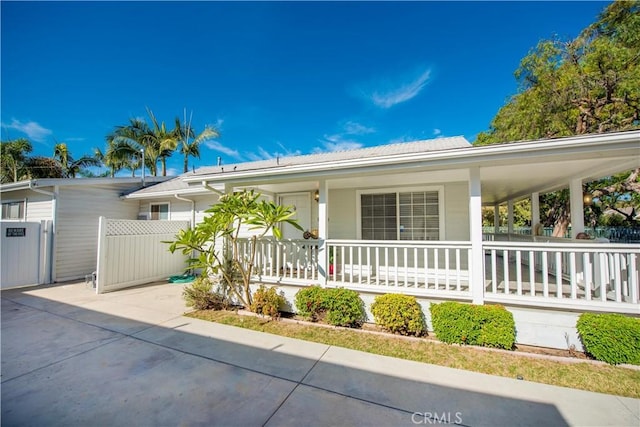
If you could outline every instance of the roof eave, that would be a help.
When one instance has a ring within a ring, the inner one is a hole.
[[[349,160],[332,162],[328,168],[327,163],[277,167],[268,169],[210,174],[185,178],[185,182],[205,181],[209,182],[238,180],[266,176],[315,173],[337,170],[368,168],[393,165],[401,163],[440,162],[448,163],[453,161],[460,165],[465,163],[469,165],[479,164],[525,154],[535,154],[571,152],[593,150],[594,146],[606,144],[605,148],[610,149],[612,144],[619,143],[636,143],[640,146],[640,131],[628,131],[608,134],[586,135],[557,139],[517,142],[512,143],[451,149],[418,154],[414,153],[364,159]]]

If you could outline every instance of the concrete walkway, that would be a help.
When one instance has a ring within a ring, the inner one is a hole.
[[[185,308],[180,296],[182,285],[154,285],[99,295],[81,283],[2,291],[1,372],[2,426],[172,426],[176,425],[237,426],[390,426],[434,424],[438,421],[473,426],[566,426],[640,426],[640,400],[580,391],[401,360],[292,339],[182,317]]]

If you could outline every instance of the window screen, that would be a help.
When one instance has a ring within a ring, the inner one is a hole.
[[[439,208],[438,191],[420,191],[416,192],[385,193],[377,194],[361,194],[361,234],[363,240],[439,240]]]
[[[169,204],[153,204],[150,206],[151,214],[151,219],[154,220],[168,220],[169,218]]]
[[[18,201],[16,202],[8,202],[2,203],[2,211],[1,218],[9,220],[14,219],[24,219],[24,201]]]

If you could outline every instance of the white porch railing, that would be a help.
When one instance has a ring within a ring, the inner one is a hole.
[[[407,241],[372,241],[328,240],[329,266],[328,281],[334,284],[355,288],[388,292],[406,292],[429,295],[446,295],[459,298],[471,298],[468,265],[471,253],[471,244],[467,242],[443,242],[431,241],[427,242]]]
[[[265,239],[258,241],[255,262],[255,280],[267,283],[324,284],[380,293],[394,292],[445,298],[471,300],[473,286],[482,286],[484,301],[531,306],[552,307],[562,309],[583,309],[640,314],[640,245],[576,242],[562,239],[552,242],[533,242],[531,236],[519,236],[518,241],[483,241],[484,265],[484,277],[470,278],[469,262],[472,250],[470,242],[325,240],[327,251],[320,252],[317,240],[285,240]],[[319,253],[327,254],[327,272],[318,270]],[[247,240],[240,248],[248,253],[249,245]]]
[[[483,244],[485,255],[485,299],[496,301],[568,306],[584,308],[590,307],[596,309],[608,307],[615,311],[614,306],[624,312],[636,312],[640,315],[639,294],[640,245],[564,242],[490,241]]]
[[[287,239],[277,240],[273,238],[264,238],[256,242],[257,249],[254,264],[254,277],[259,280],[269,282],[280,282],[284,279],[293,280],[318,281],[318,242],[314,240],[297,240]],[[240,240],[239,251],[245,254],[244,258],[248,259],[251,247],[251,240]]]

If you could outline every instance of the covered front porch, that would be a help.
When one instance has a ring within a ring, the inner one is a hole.
[[[583,183],[640,166],[640,131],[480,147],[458,148],[421,154],[397,155],[324,164],[295,166],[277,165],[271,168],[194,177],[204,183],[224,183],[226,192],[250,187],[279,203],[293,206],[306,233],[284,228],[284,240],[269,238],[256,242],[255,281],[278,284],[340,286],[371,293],[400,292],[432,299],[455,299],[479,304],[492,303],[582,311],[604,311],[640,314],[639,283],[640,245],[607,243],[574,239],[584,229],[583,206]],[[540,222],[538,198],[540,194],[568,187],[571,193],[571,212],[581,213],[571,216],[572,237],[567,239],[482,232],[482,207],[513,203],[525,197],[532,198],[532,225]],[[244,244],[247,252],[251,243],[248,239]]]

